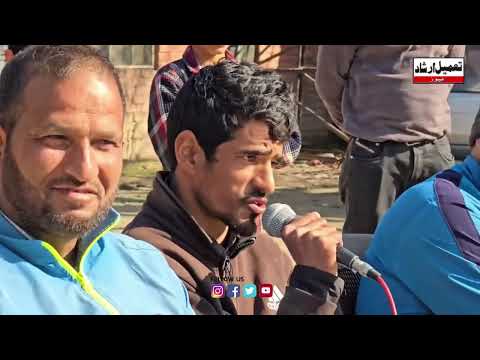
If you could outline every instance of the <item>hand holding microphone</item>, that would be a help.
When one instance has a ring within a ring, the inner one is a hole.
[[[297,264],[313,267],[332,274],[336,276],[338,271],[337,260],[337,247],[342,246],[342,240],[341,233],[334,227],[330,225],[316,212],[309,213],[303,216],[297,216],[288,205],[280,204],[273,204],[268,207],[262,218],[263,226],[268,233],[273,236],[282,238],[289,250],[293,258]]]
[[[365,277],[371,278],[380,284],[387,298],[393,315],[397,315],[396,305],[391,292],[380,273],[367,263],[363,261],[355,254],[342,246],[341,234],[317,213],[310,213],[304,216],[298,216],[289,205],[276,203],[269,206],[263,215],[262,220],[263,227],[271,236],[283,238],[286,245],[297,264],[310,266],[334,275],[338,274],[337,262]]]
[[[307,265],[332,274],[337,275],[338,271],[337,263],[339,263],[363,276],[369,277],[375,279],[381,276],[375,269],[365,262],[361,260],[357,255],[342,247],[342,235],[334,227],[330,225],[316,212],[310,213],[304,216],[297,216],[291,207],[285,204],[276,203],[269,206],[263,216],[262,221],[264,229],[272,236],[282,238],[290,251],[292,256],[297,263],[301,265]]]

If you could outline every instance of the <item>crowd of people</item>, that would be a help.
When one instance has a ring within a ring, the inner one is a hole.
[[[93,314],[226,315],[343,314],[340,302],[345,284],[339,275],[337,251],[342,244],[342,233],[315,212],[297,216],[280,231],[288,253],[261,226],[269,195],[275,191],[274,170],[291,164],[301,152],[301,137],[294,98],[286,81],[277,73],[251,63],[238,62],[226,45],[189,45],[182,58],[159,69],[152,82],[147,132],[164,171],[158,172],[141,210],[121,234],[110,231],[120,218],[112,207],[122,172],[125,96],[114,65],[98,49],[87,45],[10,45],[0,80],[0,272],[4,281],[0,293],[0,314]],[[413,84],[411,77],[414,57],[463,57],[464,45],[338,46],[318,46],[316,89],[332,120],[344,128],[350,136],[339,187],[347,212],[344,233],[370,233],[375,235],[364,259],[380,271],[391,288],[400,314],[427,314],[476,313],[480,287],[478,267],[480,259],[480,116],[475,120],[471,137],[472,154],[462,163],[455,166],[448,139],[451,123],[447,99],[452,85]],[[356,312],[360,314],[388,314],[388,303],[377,284],[365,278],[360,285]],[[451,289],[451,296],[438,296]]]

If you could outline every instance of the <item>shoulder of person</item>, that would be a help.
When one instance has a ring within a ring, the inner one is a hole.
[[[172,238],[169,233],[159,229],[153,227],[147,226],[136,226],[128,228],[123,235],[135,241],[141,241],[149,244],[148,245],[160,250],[166,249],[170,247],[172,243]]]
[[[126,234],[140,242],[146,242],[163,253],[170,267],[174,270],[178,277],[183,280],[189,291],[197,287],[197,281],[194,279],[203,279],[209,275],[211,271],[206,265],[189,251],[177,244],[169,233],[152,227],[136,227],[127,230]]]
[[[188,77],[187,70],[182,58],[173,62],[167,64],[161,67],[156,73],[154,79],[156,80],[160,79],[171,80],[177,80],[180,78],[185,81]]]
[[[104,235],[104,236],[107,241],[110,241],[117,246],[126,249],[133,250],[158,251],[158,249],[154,246],[148,242],[141,239],[136,238],[127,234],[122,234],[110,232]]]
[[[436,200],[435,183],[438,179],[436,177],[432,177],[420,183],[413,186],[405,191],[397,200],[401,205],[409,207],[414,208],[420,204],[428,205],[432,205],[436,206]]]
[[[166,254],[161,247],[154,246],[146,241],[123,234],[108,233],[105,240],[114,246],[121,252],[129,258],[130,266],[135,267],[137,270],[146,274],[154,275],[160,277],[166,277],[173,278],[177,277],[185,281],[185,277],[182,271],[179,271],[179,266],[174,266],[170,255]]]

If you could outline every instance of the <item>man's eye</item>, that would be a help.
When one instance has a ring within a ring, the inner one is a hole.
[[[117,146],[117,144],[113,141],[102,139],[103,140],[98,140],[94,142],[94,146],[102,150],[108,150],[112,148]]]
[[[249,162],[256,162],[257,160],[257,155],[255,154],[245,154],[243,158]]]
[[[69,141],[65,136],[61,135],[49,135],[42,138],[41,139],[44,144],[49,147],[56,148],[65,148],[69,146]]]
[[[272,161],[272,167],[275,169],[281,169],[287,166],[287,163],[283,160],[276,160]]]

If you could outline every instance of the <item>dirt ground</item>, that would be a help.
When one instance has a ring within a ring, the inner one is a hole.
[[[337,149],[304,149],[294,165],[277,171],[275,176],[276,182],[276,192],[270,196],[270,203],[280,202],[289,204],[297,213],[301,214],[311,211],[317,211],[340,230],[343,226],[345,213],[343,205],[340,201],[338,191],[338,178],[340,170],[340,165],[343,152]],[[161,169],[160,163],[155,161],[149,162],[131,162],[125,164],[119,192],[114,207],[122,214],[122,222],[113,230],[121,231],[140,210],[144,200],[151,189],[153,179],[157,171]]]

